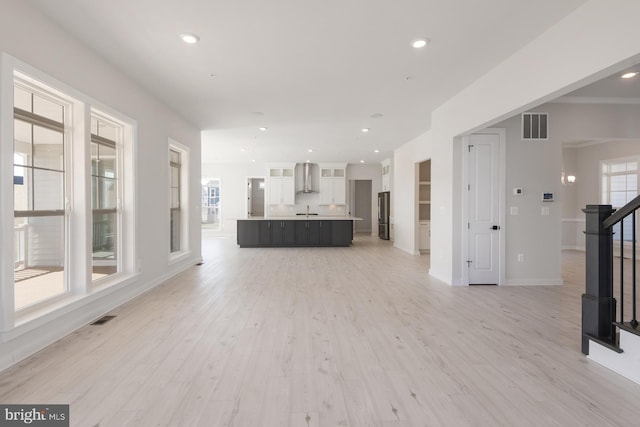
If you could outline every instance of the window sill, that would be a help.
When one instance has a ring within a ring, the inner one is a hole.
[[[97,301],[113,292],[114,292],[133,283],[141,276],[137,274],[122,274],[110,281],[99,286],[94,286],[85,294],[68,294],[57,297],[20,311],[16,312],[14,327],[4,331],[6,339],[12,339],[37,328],[56,319]]]

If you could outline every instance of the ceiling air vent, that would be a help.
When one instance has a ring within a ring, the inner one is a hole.
[[[522,113],[522,140],[548,140],[548,113]]]

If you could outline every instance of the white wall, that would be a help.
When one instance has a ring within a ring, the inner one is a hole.
[[[432,157],[432,151],[431,133],[428,132],[418,137],[394,151],[393,176],[393,190],[391,194],[391,201],[393,214],[394,246],[415,255],[419,254],[417,227],[418,223],[417,192],[418,164]],[[432,238],[431,246],[440,244]],[[432,217],[433,215],[433,202],[432,204]]]
[[[460,220],[461,186],[459,171],[461,165],[460,136],[490,126],[507,118],[634,64],[640,60],[640,45],[636,42],[640,36],[640,27],[636,22],[640,12],[640,2],[632,0],[591,0],[556,24],[433,112],[431,130],[422,136],[432,153],[432,241],[430,274],[450,284],[459,284],[462,280],[462,224]],[[396,193],[396,218],[402,217],[404,224],[396,224],[396,246],[415,254],[415,226],[406,211],[415,205],[414,196],[405,189]],[[395,169],[396,189],[410,182],[407,172],[416,159],[406,154],[412,149],[402,146],[396,153]],[[398,212],[401,207],[406,210],[402,213]]]
[[[0,370],[92,320],[200,260],[200,131],[154,98],[83,44],[43,16],[28,3],[20,0],[3,0],[0,18],[0,50],[7,53],[81,93],[137,121],[137,158],[141,160],[135,165],[137,204],[136,248],[139,274],[134,281],[107,291],[94,293],[31,321],[24,321],[18,327],[2,324],[0,352]],[[187,219],[191,225],[189,238],[191,253],[179,262],[169,264],[169,242],[168,184],[168,141],[169,137],[190,149],[190,215]],[[3,198],[1,217],[4,237],[11,234],[6,224],[12,224],[12,202],[5,203]],[[3,173],[0,185],[3,192],[12,194],[12,183]],[[12,144],[11,138],[3,138],[1,144]],[[3,281],[0,288],[13,286]],[[3,245],[3,253],[9,250]],[[4,165],[7,159],[0,158]],[[3,270],[2,277],[8,276]]]
[[[236,219],[247,218],[246,205],[247,183],[247,178],[254,177],[266,177],[266,166],[262,163],[229,163],[217,164],[202,164],[202,176],[203,180],[214,178],[220,178],[220,198],[222,225],[221,232],[234,234],[236,231]]]
[[[548,141],[521,141],[521,119],[519,115],[491,127],[506,129],[506,142],[505,201],[505,223],[501,232],[505,238],[505,284],[561,284],[561,226],[563,201],[561,192],[562,148],[563,135],[558,130],[562,126],[561,121],[553,111],[553,104],[546,108],[535,108],[535,112],[547,112],[555,125],[550,133]],[[554,202],[542,202],[542,192],[554,192]],[[513,194],[513,188],[523,188],[523,194],[517,197]],[[510,215],[511,207],[518,209],[518,215]],[[517,262],[518,253],[524,255],[524,262]],[[548,209],[549,215],[542,215],[542,208]]]

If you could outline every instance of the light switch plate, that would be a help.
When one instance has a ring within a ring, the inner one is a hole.
[[[542,207],[541,214],[543,216],[548,216],[550,213],[550,211],[548,207]]]
[[[514,206],[510,207],[510,214],[514,216],[517,215],[519,215],[519,208],[517,206]]]

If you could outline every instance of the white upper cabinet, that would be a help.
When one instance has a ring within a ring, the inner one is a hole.
[[[272,164],[267,166],[268,170],[268,188],[267,195],[268,204],[273,205],[295,205],[295,180],[294,176],[295,164],[291,163],[292,164]]]
[[[320,189],[319,200],[320,205],[346,205],[346,164],[319,164],[320,171],[319,186]]]

